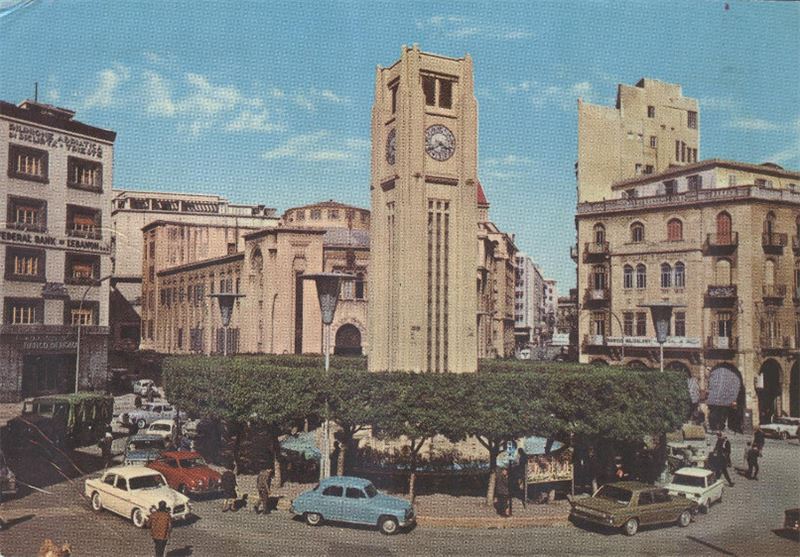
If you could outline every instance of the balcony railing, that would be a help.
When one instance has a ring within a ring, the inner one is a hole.
[[[602,261],[609,255],[609,242],[586,242],[584,249],[584,262],[593,261]]]
[[[762,236],[762,246],[766,254],[769,253],[781,254],[788,241],[788,235],[785,233],[764,233]]]
[[[97,230],[70,229],[69,229],[67,232],[68,236],[81,238],[98,240],[102,239],[102,235],[101,231]]]
[[[761,349],[774,350],[792,349],[792,338],[788,336],[778,336],[766,334],[762,334],[760,340]]]
[[[729,307],[736,304],[737,296],[737,285],[710,285],[707,287],[706,300],[706,307]]]
[[[41,224],[37,224],[14,222],[6,222],[6,228],[15,230],[19,230],[23,231],[43,233],[47,231],[46,226]]]
[[[775,303],[778,302],[782,302],[786,295],[787,289],[786,284],[770,284],[762,286],[762,298],[766,301]]]
[[[726,350],[735,351],[738,347],[738,337],[726,336],[719,336],[714,335],[707,337],[706,349],[711,350]]]
[[[738,246],[738,232],[733,232],[722,234],[713,233],[707,234],[706,241],[703,247],[704,253],[710,253],[729,254],[736,250]]]
[[[584,335],[584,346],[605,346],[605,335]]]
[[[587,288],[585,294],[585,302],[588,304],[598,305],[601,304],[607,304],[610,299],[610,290],[606,288]]]

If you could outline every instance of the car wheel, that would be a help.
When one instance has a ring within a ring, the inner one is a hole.
[[[140,430],[145,428],[147,424],[146,420],[142,418],[140,418],[137,422],[137,426]]]
[[[678,522],[679,526],[683,527],[687,527],[691,522],[691,515],[690,511],[686,510],[679,515]]]
[[[624,524],[623,528],[626,535],[630,536],[634,536],[638,531],[639,523],[637,519],[631,518]]]
[[[317,526],[321,524],[324,518],[318,513],[310,513],[306,512],[304,516],[306,523],[311,526]]]
[[[384,516],[379,521],[378,525],[380,530],[382,534],[387,535],[391,535],[396,533],[398,529],[398,523],[396,519],[392,517]]]
[[[91,508],[96,512],[100,512],[103,508],[102,502],[100,496],[98,492],[94,492],[91,497]]]
[[[709,512],[710,502],[710,500],[699,506],[699,512],[703,514],[707,514]]]
[[[144,528],[147,521],[145,515],[141,509],[136,508],[132,513],[131,518],[134,525],[138,528]]]
[[[780,434],[780,438],[783,442],[784,441],[788,438],[788,436],[787,432],[781,432]]]

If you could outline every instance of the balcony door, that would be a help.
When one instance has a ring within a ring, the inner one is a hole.
[[[716,224],[717,243],[725,245],[730,244],[732,239],[732,223],[730,214],[723,212],[717,215]]]

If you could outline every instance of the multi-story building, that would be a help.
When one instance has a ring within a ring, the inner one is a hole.
[[[108,276],[111,272],[110,236],[104,227],[110,220],[115,132],[91,126],[74,119],[74,111],[28,100],[18,105],[0,101],[0,167],[8,169],[0,181],[0,214],[7,216],[0,232],[0,289],[3,305],[0,331],[0,401],[15,401],[27,396],[74,391],[77,382],[80,389],[105,387],[107,372],[109,293]]]
[[[477,105],[473,92],[472,59],[468,56],[456,59],[422,52],[415,46],[402,48],[400,59],[388,68],[377,68],[372,123],[371,207],[372,211],[370,293],[370,371],[393,370],[451,372],[473,372],[477,370],[475,274],[477,206]]]
[[[539,268],[527,254],[518,251],[516,258],[515,311],[515,337],[517,350],[533,345],[539,345],[541,340],[542,326],[542,318],[544,314],[544,279]]]
[[[492,221],[478,222],[478,253],[479,257],[477,291],[478,310],[477,315],[478,340],[477,351],[478,358],[498,358],[514,356],[515,350],[515,316],[516,248],[513,238],[500,230]]]
[[[680,85],[644,78],[634,86],[619,84],[615,107],[599,106],[578,100],[578,159],[576,166],[579,202],[591,202],[614,198],[611,183],[640,175],[659,173],[673,166],[688,164],[699,161],[699,112],[697,100],[683,96]]]
[[[558,297],[556,321],[556,333],[569,335],[569,345],[576,348],[578,344],[578,304],[577,289],[570,289],[569,296]]]
[[[800,373],[797,365],[800,324],[800,175],[772,164],[757,165],[721,160],[708,160],[670,169],[664,172],[615,182],[612,186],[613,199],[580,203],[577,209],[578,243],[577,250],[580,305],[580,360],[653,368],[659,367],[659,354],[651,319],[643,304],[664,301],[677,304],[664,348],[665,366],[683,370],[698,382],[712,411],[728,407],[752,413],[755,424],[781,411],[800,415]]]
[[[545,341],[551,340],[556,328],[556,320],[558,297],[557,280],[544,278],[543,283],[543,303],[542,326],[542,336]]]

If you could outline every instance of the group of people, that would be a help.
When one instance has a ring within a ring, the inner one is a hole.
[[[256,487],[258,494],[258,498],[253,506],[253,511],[257,514],[270,514],[272,508],[270,498],[270,494],[274,472],[271,468],[265,468],[258,475],[256,479]],[[238,510],[238,503],[239,499],[236,476],[234,472],[231,468],[227,468],[222,474],[221,481],[221,485],[223,496],[222,512],[234,511]]]
[[[494,500],[495,508],[498,514],[503,517],[511,517],[513,510],[513,496],[516,492],[523,501],[527,495],[525,492],[525,476],[528,465],[528,454],[521,447],[517,451],[516,463],[512,463],[510,458],[508,466],[498,469],[496,473],[494,493]]]
[[[717,440],[714,449],[708,458],[709,466],[716,474],[717,480],[723,475],[732,488],[735,484],[731,479],[727,469],[731,466],[731,447],[730,442],[726,435],[721,431],[717,433]],[[756,426],[754,433],[753,440],[746,444],[744,457],[748,467],[744,475],[747,479],[758,480],[759,467],[758,459],[763,455],[763,450],[765,442],[765,436],[762,430]]]

